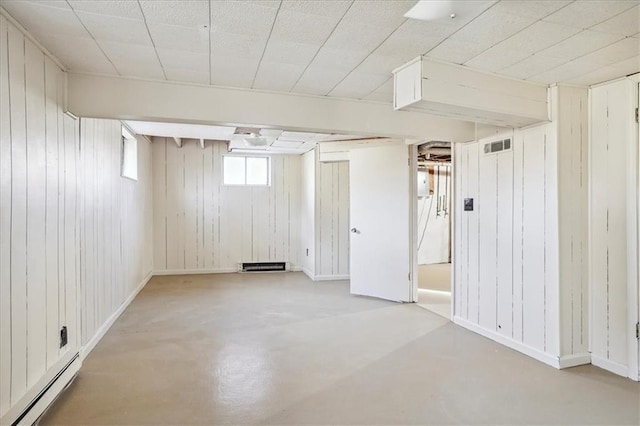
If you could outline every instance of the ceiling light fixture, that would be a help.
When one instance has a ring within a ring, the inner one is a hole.
[[[408,12],[404,14],[405,17],[418,20],[429,21],[443,19],[448,17],[452,19],[456,18],[456,14],[454,11],[454,1],[450,0],[421,0],[411,8]]]

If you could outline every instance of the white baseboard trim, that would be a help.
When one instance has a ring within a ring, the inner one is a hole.
[[[137,295],[145,286],[154,275],[151,271],[141,282],[138,286],[118,308],[102,325],[88,342],[80,350],[80,358],[82,362],[85,359],[95,347],[119,317],[131,303]]]
[[[573,367],[587,364],[591,364],[591,354],[587,352],[581,353],[564,356],[561,356],[559,362],[559,368],[561,369]]]
[[[307,268],[303,266],[302,271],[305,275],[312,280],[314,280],[314,273]]]
[[[315,281],[329,281],[344,280],[348,280],[350,279],[350,275],[317,275],[312,278]]]
[[[616,374],[624,377],[628,377],[628,370],[627,366],[596,355],[592,353],[591,356],[591,360],[592,364],[596,366]]]
[[[238,268],[219,268],[215,269],[183,269],[161,270],[152,271],[154,276],[179,275],[186,275],[209,274],[234,273],[238,272]]]
[[[232,273],[236,273],[241,272],[236,268],[217,268],[213,269],[183,269],[161,270],[152,271],[154,276],[181,275],[215,274]],[[299,272],[304,271],[302,267],[294,265],[290,265],[289,268],[286,272]],[[280,272],[278,271],[272,271],[275,272]]]
[[[497,342],[533,358],[557,369],[560,369],[560,363],[558,357],[551,355],[502,335],[491,330],[488,330],[480,326],[458,316],[455,316],[453,320],[454,323],[460,326]]]

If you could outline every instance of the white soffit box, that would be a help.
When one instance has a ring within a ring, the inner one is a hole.
[[[516,80],[470,69],[466,67],[431,60],[421,56],[394,70],[394,110],[406,109],[475,122],[517,128],[549,121],[547,87],[540,84]]]

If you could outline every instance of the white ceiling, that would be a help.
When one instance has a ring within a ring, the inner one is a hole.
[[[192,1],[0,0],[0,5],[29,31],[71,71],[108,74],[186,82],[391,102],[392,91],[391,70],[421,54],[437,59],[516,78],[551,84],[556,82],[588,85],[640,71],[640,4],[639,0],[515,1],[460,0],[465,9],[457,18],[426,22],[408,19],[403,16],[417,1],[318,0],[314,1]]]
[[[235,134],[237,128],[232,126],[221,126],[175,123],[152,122],[142,121],[126,121],[126,125],[135,133],[141,135],[184,139],[226,141],[230,142],[229,149],[234,151],[251,153],[256,152],[272,154],[302,154],[311,150],[320,142],[356,140],[365,139],[361,136],[288,131],[280,129],[266,128],[260,129],[259,134],[267,140],[267,145],[258,147],[247,144],[244,140],[244,136]]]

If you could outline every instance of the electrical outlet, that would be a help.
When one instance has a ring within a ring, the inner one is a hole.
[[[67,327],[65,326],[63,326],[60,331],[60,346],[61,348],[67,345],[68,341],[68,336]]]

